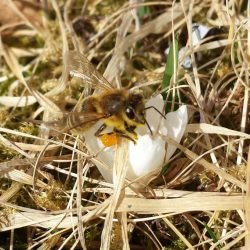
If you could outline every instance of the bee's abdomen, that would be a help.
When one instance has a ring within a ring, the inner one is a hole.
[[[94,96],[90,96],[83,100],[82,104],[79,107],[76,113],[74,112],[68,114],[66,118],[67,120],[67,127],[70,128],[74,128],[78,130],[73,132],[80,132],[84,131],[95,123],[100,119],[101,119],[101,113],[98,107],[98,101]]]

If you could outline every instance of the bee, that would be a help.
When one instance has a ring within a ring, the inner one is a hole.
[[[143,95],[139,92],[132,91],[128,89],[124,88],[119,89],[112,86],[96,69],[89,61],[86,57],[76,52],[70,51],[66,56],[67,68],[71,76],[78,77],[82,79],[84,83],[89,85],[94,89],[103,90],[99,93],[95,93],[84,98],[83,99],[73,112],[65,113],[61,119],[50,123],[51,126],[57,127],[61,125],[75,131],[83,131],[94,125],[96,123],[101,120],[102,124],[95,133],[95,136],[100,137],[104,134],[105,129],[109,127],[114,130],[111,133],[124,137],[136,143],[138,137],[135,129],[146,124],[152,134],[150,127],[145,118],[145,110],[152,107],[145,108],[145,101]]]

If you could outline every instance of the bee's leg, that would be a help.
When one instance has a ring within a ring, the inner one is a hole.
[[[126,133],[123,134],[126,134],[130,139],[131,140],[132,140],[135,144],[138,137],[137,134],[134,130],[136,129],[136,126],[129,126],[125,121],[124,125],[126,130]]]
[[[114,129],[114,132],[121,137],[125,138],[132,141],[135,145],[136,141],[136,136],[137,136],[135,132],[132,134],[133,133],[128,133],[132,135],[131,136],[127,134],[124,133],[124,132],[117,129]]]
[[[95,133],[96,138],[97,137],[100,137],[101,136],[101,132],[106,129],[107,126],[104,122],[98,129]]]

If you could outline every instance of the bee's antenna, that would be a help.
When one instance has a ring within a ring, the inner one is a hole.
[[[153,109],[158,113],[165,119],[166,119],[166,116],[155,107],[153,106],[148,106],[150,107],[146,107],[145,110],[149,109]]]
[[[150,127],[148,122],[147,121],[145,117],[144,116],[144,120],[150,132],[150,133],[152,137],[153,133]]]

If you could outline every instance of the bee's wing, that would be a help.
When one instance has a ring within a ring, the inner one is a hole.
[[[68,67],[68,69],[67,69],[71,76],[79,77],[80,78],[92,86],[103,89],[109,90],[114,88],[96,69],[85,56],[75,51],[70,51],[65,54],[66,63]]]
[[[90,125],[102,119],[107,118],[107,114],[92,112],[94,113],[78,112],[71,112],[67,113],[63,113],[61,118],[53,121],[45,122],[35,122],[38,123],[42,123],[44,126],[60,132],[65,132],[69,131],[73,129],[78,129],[83,130],[88,128],[88,125]]]

